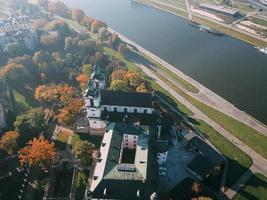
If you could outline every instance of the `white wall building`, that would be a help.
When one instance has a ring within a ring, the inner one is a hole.
[[[106,81],[105,74],[101,68],[97,66],[95,66],[91,77],[88,84],[88,88],[86,89],[84,94],[85,104],[88,119],[90,128],[94,130],[103,130],[106,128],[107,122],[105,119],[102,119],[102,115],[104,112],[113,113],[118,112],[116,113],[134,114],[132,113],[143,114],[152,114],[154,110],[153,105],[153,100],[152,93],[127,92],[104,90],[106,86]]]

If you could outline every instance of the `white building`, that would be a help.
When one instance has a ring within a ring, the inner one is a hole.
[[[126,115],[129,114],[146,114],[150,115],[154,112],[153,104],[153,100],[152,93],[127,92],[115,91],[105,90],[106,84],[105,74],[101,68],[95,65],[90,81],[89,79],[88,87],[85,91],[84,95],[85,103],[86,110],[90,128],[94,130],[105,130],[107,123],[107,119],[103,117],[103,113],[121,113]]]
[[[17,43],[21,45],[22,45],[28,50],[33,51],[36,47],[38,42],[38,38],[36,33],[32,28],[31,21],[29,17],[27,16],[21,16],[14,18],[10,18],[0,19],[0,52],[7,52],[7,48],[9,44],[13,43]]]

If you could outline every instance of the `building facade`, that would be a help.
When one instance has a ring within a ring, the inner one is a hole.
[[[37,34],[32,28],[32,24],[31,19],[27,16],[19,16],[17,17],[1,19],[0,20],[0,53],[4,53],[8,51],[8,46],[11,44],[17,44],[30,51],[33,51],[36,47],[38,43],[38,38]]]
[[[152,93],[127,92],[105,90],[106,86],[106,80],[105,73],[99,66],[95,66],[94,70],[88,83],[88,86],[84,93],[85,105],[87,113],[87,117],[89,122],[90,129],[97,130],[105,130],[107,123],[107,118],[103,116],[108,116],[108,113],[121,113],[126,115],[133,114],[143,114],[150,115],[154,112],[153,103],[153,97]]]

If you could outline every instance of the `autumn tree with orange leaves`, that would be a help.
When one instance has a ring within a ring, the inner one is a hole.
[[[54,143],[51,143],[42,136],[38,137],[40,138],[35,138],[27,143],[27,146],[26,146],[19,151],[19,160],[21,165],[26,165],[40,167],[43,169],[47,169],[51,166],[57,155]]]
[[[76,79],[79,83],[81,89],[84,90],[86,88],[89,78],[90,77],[86,74],[81,74],[77,76]]]
[[[1,138],[0,141],[0,148],[7,152],[10,156],[11,155],[17,152],[18,144],[19,133],[15,131],[10,131],[6,132]]]
[[[60,124],[67,125],[72,125],[74,122],[75,117],[80,111],[82,107],[83,103],[82,99],[78,98],[75,98],[71,100],[68,105],[62,108],[57,116],[56,116]]]
[[[53,83],[52,84],[46,85],[41,85],[36,88],[34,98],[39,101],[43,101],[51,103],[56,101],[57,100],[64,104],[68,103],[68,101],[72,98],[74,94],[74,90],[72,86],[70,86],[67,84],[62,85],[60,84],[57,85]]]
[[[147,88],[148,83],[144,78],[144,77],[136,72],[119,69],[120,70],[114,70],[111,75],[111,82],[110,89],[115,90],[120,90],[125,91],[130,90],[140,92],[148,92],[148,86]]]

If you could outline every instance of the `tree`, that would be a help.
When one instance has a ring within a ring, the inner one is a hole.
[[[40,138],[35,138],[27,143],[27,146],[26,146],[19,151],[19,160],[21,165],[26,165],[40,167],[44,169],[48,169],[52,164],[56,157],[56,151],[54,143],[51,143],[42,136],[38,137]]]
[[[111,83],[110,88],[111,90],[118,91],[129,91],[129,88],[127,82],[123,80],[113,80]]]
[[[80,165],[85,166],[86,166],[92,163],[92,155],[95,149],[95,145],[87,141],[77,142],[73,149],[75,157],[78,161]]]
[[[139,92],[144,92],[142,93],[148,92],[148,90],[143,82],[141,85],[136,88],[136,91]]]
[[[125,75],[126,77],[127,72],[128,71],[124,70],[118,69],[120,70],[114,70],[111,75],[111,79],[112,81],[115,80],[125,80]]]
[[[44,118],[44,113],[42,108],[41,107],[39,108],[32,109],[25,113],[18,116],[17,117],[14,123],[15,130],[22,134],[22,136],[28,135],[28,137],[26,136],[27,139],[31,137],[44,131],[46,127],[45,121]]]
[[[90,77],[86,74],[81,74],[77,76],[76,79],[79,83],[81,89],[84,90],[86,88],[89,78]]]
[[[192,185],[192,186],[191,190],[196,194],[200,193],[201,191],[201,186],[199,182],[195,181]]]
[[[124,56],[127,52],[128,50],[126,46],[124,44],[120,43],[118,47],[118,52],[122,55]]]
[[[57,85],[53,83],[52,83],[48,85],[41,85],[36,88],[34,98],[39,101],[44,101],[50,103],[54,102],[57,100],[64,104],[67,104],[69,100],[73,97],[74,93],[74,91],[73,87],[68,85],[69,84],[63,84],[65,85],[59,84]]]
[[[91,27],[91,31],[94,32],[98,32],[99,29],[103,27],[107,28],[107,25],[103,22],[99,20],[96,20],[96,19],[92,22]]]
[[[6,132],[1,138],[0,141],[0,148],[7,152],[9,156],[10,155],[11,155],[17,152],[18,144],[19,133],[15,131],[10,131]]]
[[[70,14],[71,12],[71,19],[72,19],[80,23],[84,18],[85,16],[84,12],[80,9],[74,8],[75,9],[71,9]]]
[[[63,17],[69,17],[69,14],[67,6],[63,3],[59,1],[49,1],[48,6],[48,11],[56,15],[59,15]]]
[[[59,40],[59,36],[57,35],[60,35],[56,32],[53,32],[53,33],[42,35],[40,41],[42,45],[49,46],[54,46],[54,45],[56,46]]]
[[[82,99],[78,98],[74,98],[69,101],[69,104],[61,109],[60,108],[60,112],[56,117],[58,120],[60,124],[67,125],[69,126],[73,125],[75,118],[75,117],[80,111],[82,107],[83,103]]]
[[[81,25],[87,27],[89,29],[91,29],[91,25],[94,21],[95,20],[91,17],[87,16],[85,16],[80,22]]]

